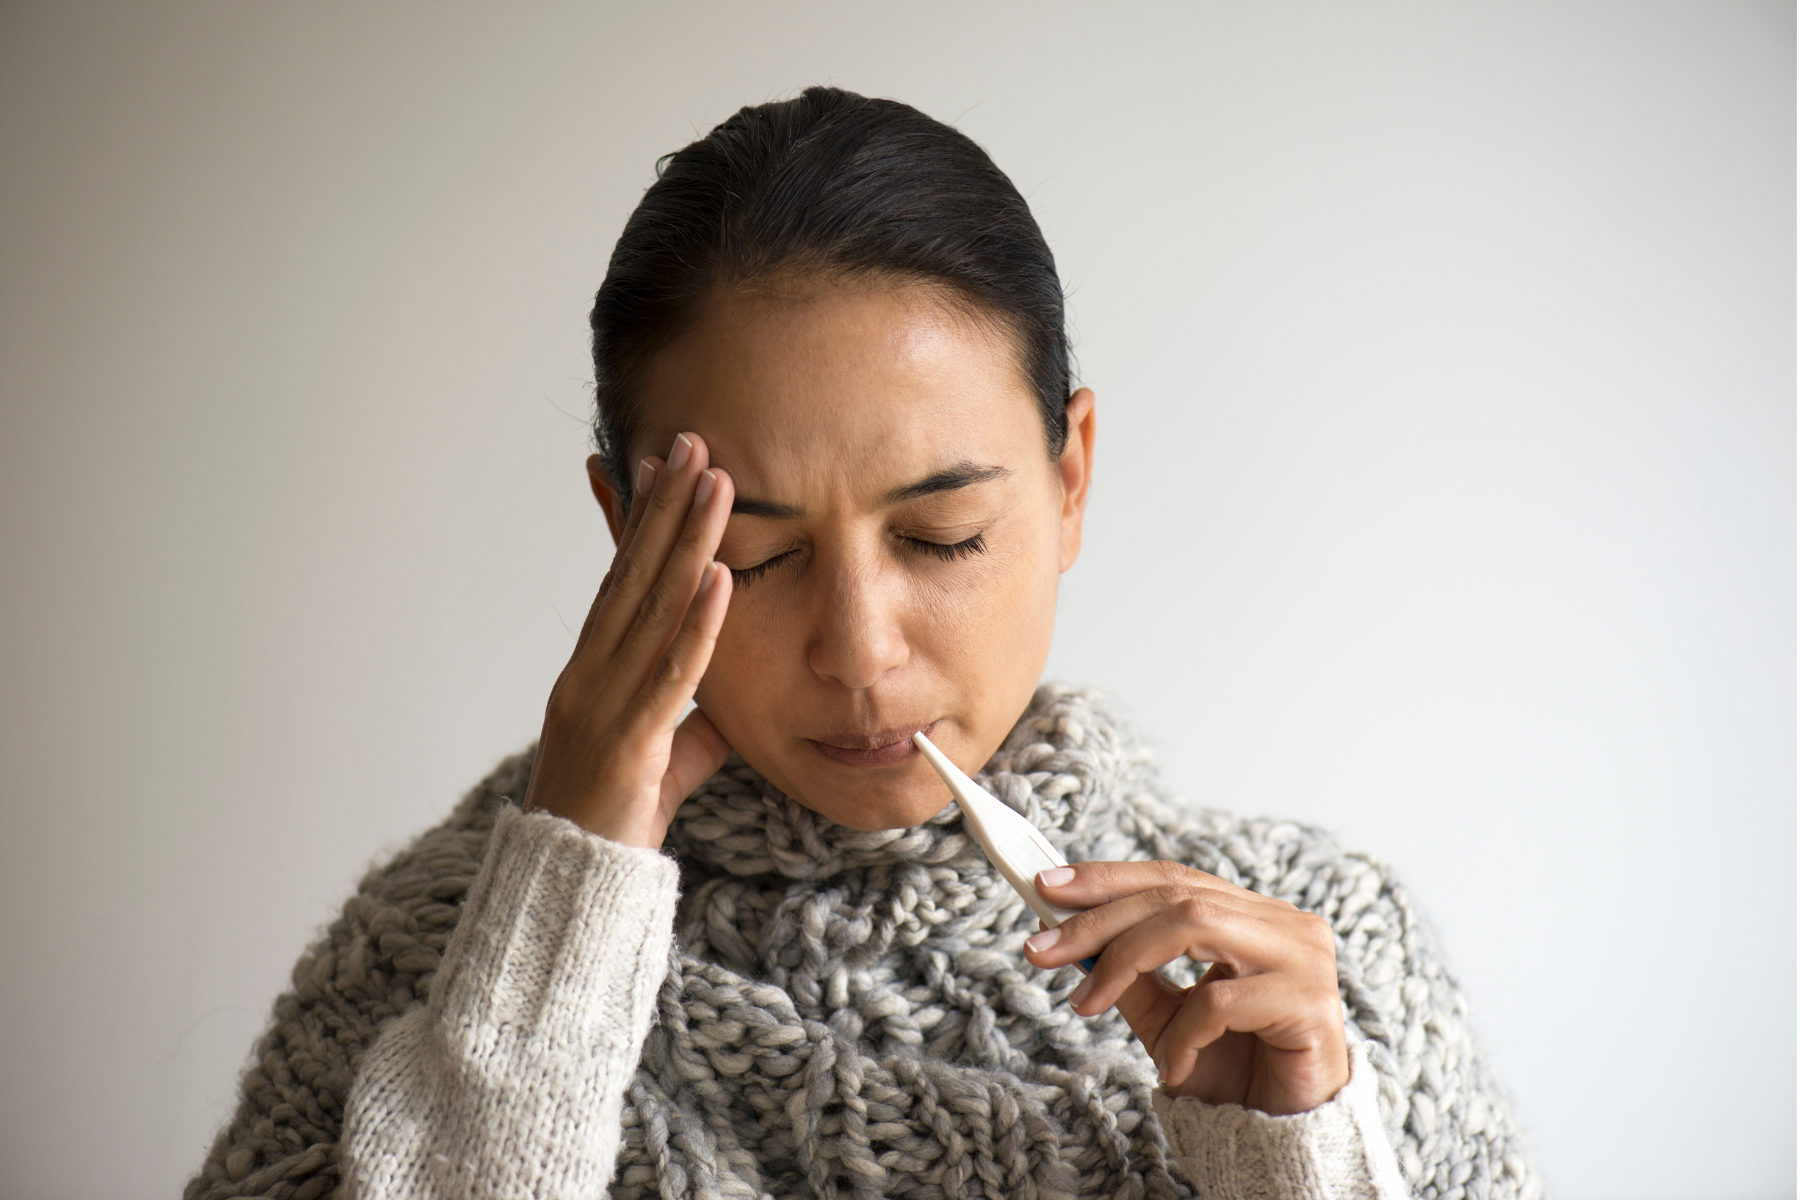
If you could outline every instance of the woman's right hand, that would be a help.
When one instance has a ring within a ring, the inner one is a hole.
[[[731,596],[731,571],[713,559],[732,507],[733,485],[724,471],[708,469],[708,449],[698,434],[678,434],[668,459],[646,458],[638,467],[631,506],[612,565],[587,616],[570,660],[552,690],[523,808],[555,812],[604,837],[631,845],[660,848],[670,821],[685,798],[723,763],[731,748],[700,709],[680,718],[707,667]]]

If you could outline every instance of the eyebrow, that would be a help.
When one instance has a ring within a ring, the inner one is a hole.
[[[945,468],[914,482],[891,489],[882,498],[882,504],[897,504],[967,487],[1009,476],[1012,472],[1004,467],[962,462]],[[800,519],[806,511],[798,506],[747,497],[734,497],[732,513],[782,520]]]

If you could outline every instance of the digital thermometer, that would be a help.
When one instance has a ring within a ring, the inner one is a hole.
[[[982,788],[946,758],[922,732],[916,732],[911,739],[954,793],[967,826],[992,864],[1049,928],[1057,926],[1082,910],[1062,908],[1042,898],[1035,885],[1035,876],[1041,871],[1069,864],[1035,826]],[[1091,972],[1095,965],[1095,957],[1080,959],[1080,967]]]

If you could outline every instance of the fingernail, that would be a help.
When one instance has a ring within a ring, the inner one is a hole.
[[[1052,887],[1062,886],[1072,882],[1076,874],[1072,867],[1063,866],[1043,870],[1038,875],[1038,881],[1045,886]]]
[[[697,600],[706,595],[716,582],[719,577],[721,564],[715,561],[708,564],[704,571],[696,591],[695,598]]]
[[[694,508],[698,509],[704,506],[713,494],[717,481],[715,473],[711,470],[705,470],[697,482],[696,490],[693,502]]]
[[[655,477],[655,466],[648,457],[641,461],[636,474],[634,486],[634,492],[638,494],[646,493],[652,485]]]
[[[679,471],[684,467],[692,454],[693,444],[685,434],[677,434],[668,457],[668,465],[673,470]]]
[[[1054,927],[1042,931],[1026,940],[1026,945],[1035,952],[1042,952],[1054,946],[1061,936],[1060,928]]]
[[[1071,993],[1069,997],[1069,1002],[1072,1007],[1079,1008],[1092,990],[1094,985],[1094,977],[1089,975],[1080,982]]]

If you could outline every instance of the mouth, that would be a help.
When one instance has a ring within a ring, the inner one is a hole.
[[[820,754],[842,765],[857,767],[874,767],[896,765],[918,752],[911,739],[915,732],[925,732],[928,737],[936,725],[936,721],[925,725],[915,725],[867,733],[855,732],[835,733],[821,739],[804,739]]]

